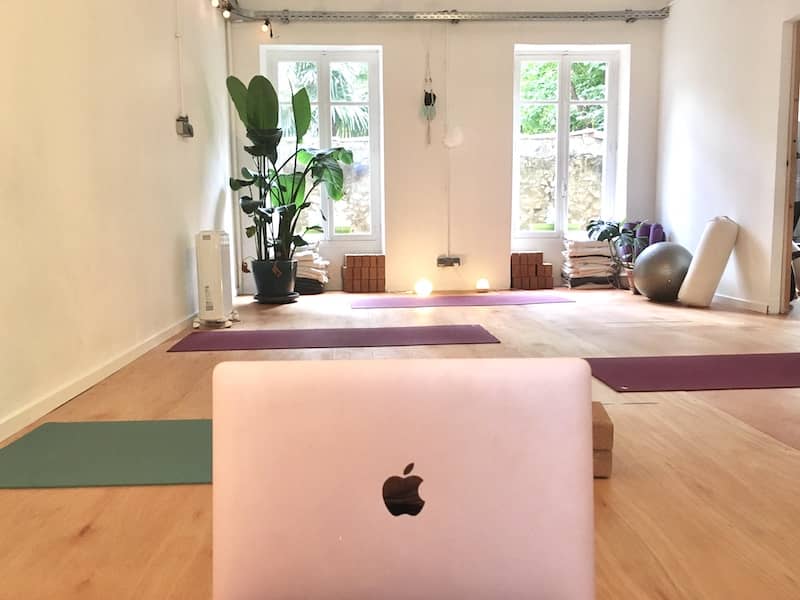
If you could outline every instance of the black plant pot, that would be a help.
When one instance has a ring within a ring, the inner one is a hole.
[[[277,260],[275,261],[252,261],[252,267],[257,290],[256,301],[263,304],[280,304],[294,302],[299,295],[295,291],[295,282],[297,270],[297,260]]]

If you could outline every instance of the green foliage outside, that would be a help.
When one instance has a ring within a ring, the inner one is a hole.
[[[353,62],[332,63],[330,74],[331,101],[336,102],[365,102],[358,105],[349,105],[331,104],[333,133],[333,138],[369,137],[369,91],[368,68],[365,63]],[[317,102],[319,91],[317,63],[307,61],[298,61],[289,64],[288,75],[290,83],[295,89],[306,88],[313,104]],[[282,120],[285,137],[294,137],[290,119]],[[314,126],[318,129],[318,114],[315,113]],[[288,109],[285,114],[289,116]]]
[[[580,101],[586,104],[572,104],[570,111],[570,132],[588,129],[605,130],[605,106],[601,104],[592,104],[591,101],[606,101],[606,80],[607,62],[576,62],[571,65],[570,99],[575,102]],[[521,75],[521,98],[523,102],[557,102],[558,96],[559,62],[530,62],[523,63]],[[556,133],[557,117],[557,109],[555,104],[529,104],[522,108],[521,130],[524,135],[552,134]]]

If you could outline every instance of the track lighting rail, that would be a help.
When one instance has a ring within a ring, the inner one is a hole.
[[[449,22],[453,23],[476,22],[548,22],[563,21],[582,22],[596,22],[619,21],[632,23],[642,20],[663,20],[669,17],[670,11],[669,7],[658,9],[632,9],[612,11],[540,11],[536,12],[470,11],[463,12],[456,10],[429,12],[399,11],[304,11],[282,10],[248,10],[240,7],[238,1],[232,1],[227,3],[231,21],[240,21],[279,22],[285,24],[296,22],[379,22],[389,23],[396,22]]]

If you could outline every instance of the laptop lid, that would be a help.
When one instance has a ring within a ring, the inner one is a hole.
[[[222,363],[215,369],[213,387],[213,491],[214,599],[221,600],[288,598],[360,600],[427,599],[507,599],[580,600],[594,598],[593,494],[590,371],[586,362],[574,359],[402,360]]]

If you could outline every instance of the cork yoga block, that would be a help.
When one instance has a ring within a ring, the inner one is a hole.
[[[612,472],[614,437],[614,426],[604,406],[598,402],[594,402],[592,406],[593,463],[594,469],[594,478],[609,478]]]
[[[385,255],[373,254],[347,254],[342,269],[343,291],[353,293],[375,293],[384,292],[386,287]]]
[[[606,479],[611,477],[613,458],[612,451],[598,450],[593,450],[593,463],[594,479]]]
[[[544,254],[541,252],[525,252],[511,254],[511,288],[528,290],[553,289],[554,285],[553,266],[551,263],[544,263]]]
[[[592,408],[593,449],[597,450],[612,450],[614,443],[614,426],[604,406],[598,402],[593,402]]]

